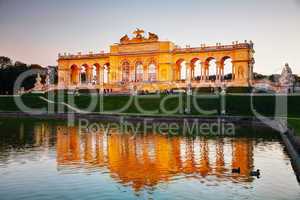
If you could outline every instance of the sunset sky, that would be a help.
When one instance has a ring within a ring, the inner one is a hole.
[[[14,61],[18,60],[23,62],[40,64],[44,66],[51,65],[56,65],[57,54],[65,52],[74,53],[81,51],[85,53],[92,51],[96,53],[102,50],[108,51],[111,44],[118,42],[120,37],[126,34],[130,34],[137,27],[159,34],[160,40],[169,40],[183,47],[188,44],[192,46],[198,46],[202,43],[213,45],[217,42],[224,44],[230,44],[234,41],[252,40],[255,44],[255,56],[256,62],[254,71],[267,74],[279,73],[285,62],[289,63],[295,73],[300,73],[300,0],[253,0],[249,1],[233,0],[212,0],[208,1],[200,0],[111,0],[103,1],[97,0],[0,0],[0,55],[11,57]]]

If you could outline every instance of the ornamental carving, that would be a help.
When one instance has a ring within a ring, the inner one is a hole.
[[[148,36],[147,39],[144,35],[145,31],[142,29],[137,28],[133,33],[135,35],[134,37],[130,39],[127,34],[120,39],[120,43],[123,44],[135,43],[150,42],[154,42],[159,40],[159,38],[157,34],[150,32],[148,32]]]

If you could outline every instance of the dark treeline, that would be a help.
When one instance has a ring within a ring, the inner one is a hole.
[[[48,72],[47,68],[43,68],[42,66],[36,64],[32,64],[28,65],[24,63],[18,61],[14,63],[12,61],[10,58],[2,56],[1,58],[0,56],[0,95],[8,94],[9,95],[14,94],[14,85],[19,75],[28,70],[35,69],[41,74],[42,82],[43,83],[45,83],[46,76]],[[36,81],[37,74],[28,77],[23,81],[22,86],[26,90],[33,88]]]

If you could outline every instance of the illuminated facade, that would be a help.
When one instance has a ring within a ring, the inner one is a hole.
[[[254,60],[253,55],[254,53],[252,41],[242,43],[234,42],[230,45],[222,45],[218,43],[214,46],[207,46],[203,44],[199,47],[192,48],[188,46],[185,48],[181,48],[169,41],[160,41],[158,36],[150,32],[146,38],[143,30],[137,29],[134,33],[135,37],[131,38],[126,35],[121,38],[119,43],[111,45],[109,53],[103,53],[95,54],[91,52],[85,55],[78,53],[78,55],[71,55],[69,54],[59,55],[58,62],[58,73],[59,79],[58,88],[78,89],[83,88],[98,89],[101,91],[108,88],[114,92],[130,92],[133,88],[137,90],[142,90],[153,91],[178,88],[185,88],[190,87],[194,88],[219,86],[225,84],[228,86],[249,86],[251,82],[252,78]]]

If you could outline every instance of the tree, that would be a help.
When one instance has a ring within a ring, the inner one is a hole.
[[[267,77],[267,76],[257,73],[253,73],[253,78],[256,80],[260,80],[268,78]]]
[[[0,68],[5,68],[12,65],[12,60],[9,58],[4,56],[0,56]]]
[[[28,65],[22,62],[18,61],[13,64],[10,58],[6,57],[2,56],[4,57],[0,57],[0,65],[4,67],[0,67],[0,94],[13,94],[14,86],[15,83],[20,74],[32,69],[38,69],[39,73],[40,73],[42,78],[42,82],[45,82],[45,78],[47,74],[47,69],[42,67],[42,66],[36,64]],[[36,80],[37,74],[30,76],[25,79],[22,84],[22,87],[26,90],[33,88]]]

